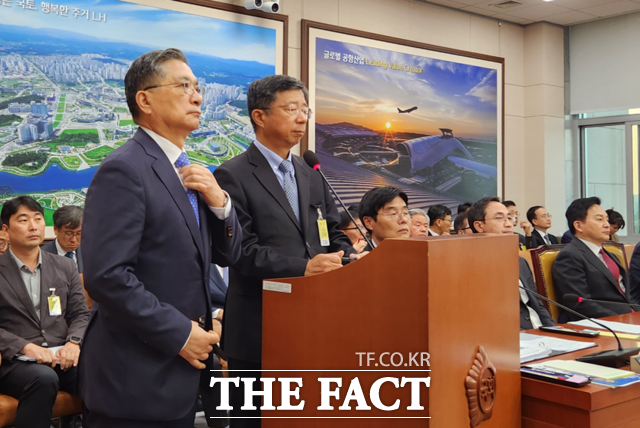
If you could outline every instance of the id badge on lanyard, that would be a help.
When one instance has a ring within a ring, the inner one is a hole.
[[[61,306],[60,296],[56,296],[56,288],[50,288],[49,290],[51,294],[48,297],[48,302],[49,316],[58,316],[62,315]]]
[[[319,236],[321,246],[329,246],[330,244],[329,236],[328,232],[327,223],[325,219],[323,218],[322,213],[320,206],[317,206],[318,218],[317,222],[318,226]]]

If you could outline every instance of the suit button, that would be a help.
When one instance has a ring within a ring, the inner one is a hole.
[[[308,242],[304,243],[306,244],[307,248],[311,248],[310,244]]]
[[[525,318],[526,320],[530,320],[530,316],[526,316]]]
[[[45,334],[46,333],[44,329],[40,331],[42,332],[40,333]]]
[[[233,231],[231,226],[228,226],[227,229],[227,235],[229,238],[233,237]]]

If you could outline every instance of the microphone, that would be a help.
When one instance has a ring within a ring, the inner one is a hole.
[[[369,247],[373,249],[374,245],[358,225],[355,220],[351,213],[347,208],[333,187],[329,182],[326,177],[323,173],[320,166],[320,162],[318,157],[312,150],[308,150],[303,154],[303,158],[308,166],[319,172],[324,181],[333,193],[340,204],[347,213],[349,217],[356,227],[362,236],[369,246]]]
[[[564,310],[583,319],[588,320],[612,333],[617,342],[618,350],[603,351],[576,358],[577,361],[617,368],[628,365],[630,357],[640,352],[640,348],[624,349],[616,333],[610,328],[605,325],[598,322],[591,318],[587,317],[580,313],[548,298],[524,287],[520,286],[523,290],[559,307]]]
[[[585,302],[590,302],[606,304],[617,305],[622,305],[627,307],[631,307],[633,309],[640,309],[640,305],[628,303],[620,302],[607,301],[591,299],[581,297],[575,294],[567,294],[563,296],[563,301],[573,304]]]

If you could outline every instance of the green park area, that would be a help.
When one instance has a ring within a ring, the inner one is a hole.
[[[41,168],[48,160],[48,154],[36,151],[27,151],[25,152],[21,152],[10,154],[2,161],[2,166],[7,167],[16,167],[25,171],[35,171]]]
[[[20,103],[29,104],[31,101],[40,102],[44,99],[42,96],[32,95],[25,95],[27,96],[22,96],[9,99],[0,102],[0,110],[4,109],[8,107],[10,103]]]
[[[126,108],[119,107],[115,107],[114,110],[115,113],[129,113],[129,110]]]
[[[10,114],[6,115],[0,115],[0,127],[11,125],[12,122],[16,121],[21,122],[22,118],[19,116],[13,114]]]
[[[65,108],[65,106],[64,102],[61,102],[58,106],[57,112],[59,113],[64,112]]]
[[[63,158],[63,159],[65,163],[71,166],[79,166],[81,163],[80,159],[76,156],[67,156]]]
[[[101,160],[114,150],[112,147],[107,146],[103,146],[86,152],[85,151],[84,156],[87,158],[91,160]]]
[[[121,127],[129,125],[136,126],[135,122],[132,120],[121,120],[120,119],[118,127],[119,126]]]
[[[57,114],[55,118],[56,121],[61,121],[63,118],[63,114]]]
[[[64,130],[56,139],[43,143],[42,146],[49,147],[54,150],[63,145],[75,147],[86,147],[86,145],[90,143],[99,144],[99,138],[98,131],[94,129],[81,129],[77,130]]]

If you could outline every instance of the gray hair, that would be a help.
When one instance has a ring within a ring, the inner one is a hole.
[[[83,215],[83,208],[77,206],[69,205],[60,208],[54,212],[53,217],[54,225],[59,231],[63,226],[67,226],[70,229],[75,229],[80,226],[82,221]]]
[[[252,117],[252,112],[257,109],[266,109],[272,106],[277,97],[278,93],[291,90],[301,90],[308,105],[309,99],[309,93],[303,82],[295,78],[284,75],[271,75],[255,81],[250,84],[247,93],[247,100],[249,116],[255,132],[257,126]]]
[[[411,209],[410,208],[409,213],[412,219],[414,215],[421,215],[425,217],[428,225],[431,223],[427,214],[424,210],[415,208],[417,209]]]
[[[169,48],[164,50],[155,50],[144,54],[134,60],[125,76],[125,92],[127,104],[134,121],[136,124],[140,113],[136,100],[136,96],[137,92],[143,90],[147,87],[157,85],[165,75],[165,71],[162,65],[170,60],[178,60],[187,63],[187,59],[183,52],[176,48]]]

